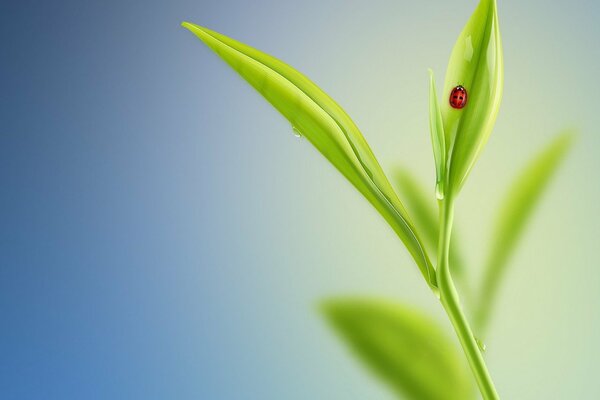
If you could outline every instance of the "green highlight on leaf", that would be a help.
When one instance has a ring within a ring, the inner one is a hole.
[[[181,25],[191,31],[249,83],[291,123],[293,127],[315,146],[367,199],[387,221],[401,239],[416,262],[421,272],[431,287],[436,288],[435,271],[416,231],[407,213],[361,133],[354,123],[339,105],[305,76],[281,61],[249,46],[206,28],[185,22]]]
[[[504,72],[502,46],[498,23],[496,0],[481,0],[478,6],[457,40],[451,55],[446,74],[444,96],[449,96],[441,103],[446,141],[449,151],[449,168],[448,191],[458,193],[487,141],[494,125],[499,109],[502,96]],[[463,109],[453,109],[448,100],[451,90],[459,84],[466,88],[468,101]]]
[[[531,162],[515,180],[504,199],[495,223],[489,254],[484,269],[483,281],[481,286],[475,322],[478,329],[485,330],[496,294],[505,274],[508,262],[525,227],[541,197],[572,144],[575,134],[569,131],[561,134],[554,140],[538,155]]]
[[[437,91],[433,71],[429,68],[430,84],[429,109],[429,117],[431,138],[436,169],[436,197],[441,200],[444,196],[444,185],[446,177],[446,155],[447,151],[446,146],[442,116],[437,96]]]
[[[460,357],[455,346],[447,337],[438,324],[422,313],[405,306],[381,300],[354,298],[339,298],[325,301],[322,305],[323,314],[342,338],[362,361],[384,382],[397,394],[403,398],[418,400],[468,400],[474,398],[472,382],[468,369]]]

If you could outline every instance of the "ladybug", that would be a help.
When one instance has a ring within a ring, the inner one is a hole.
[[[467,102],[467,93],[466,89],[462,86],[458,85],[451,91],[449,101],[451,106],[456,109],[460,109],[464,108]]]

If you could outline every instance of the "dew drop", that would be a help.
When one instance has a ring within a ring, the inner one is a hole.
[[[303,135],[301,133],[296,127],[292,126],[292,128],[294,136],[298,138],[302,138]]]
[[[442,181],[438,181],[436,184],[435,190],[436,192],[436,198],[439,200],[443,200],[444,198],[444,192],[443,183]]]
[[[479,338],[475,338],[477,345],[481,352],[485,352],[487,348],[487,346]]]

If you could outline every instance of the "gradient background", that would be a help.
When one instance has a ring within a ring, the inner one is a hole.
[[[405,249],[375,211],[305,140],[295,138],[287,122],[189,32],[178,26],[183,19],[205,25],[281,58],[312,78],[344,107],[360,127],[386,170],[408,165],[424,182],[433,182],[434,172],[427,123],[428,67],[432,67],[441,83],[452,44],[475,6],[475,0],[393,1],[206,1],[19,1],[0,4],[0,393],[1,399],[392,399],[387,390],[362,370],[314,311],[319,298],[340,293],[391,297],[427,310],[449,326]],[[600,354],[600,272],[595,255],[599,236],[599,138],[600,5],[596,0],[532,1],[498,1],[506,64],[505,95],[497,126],[459,201],[456,218],[474,276],[487,248],[489,226],[503,191],[521,166],[563,127],[578,127],[582,134],[531,223],[505,283],[487,344],[487,358],[498,389],[505,399],[587,399],[600,397],[600,382],[595,371]]]

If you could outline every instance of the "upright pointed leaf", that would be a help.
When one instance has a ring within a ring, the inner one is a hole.
[[[454,346],[436,323],[422,313],[394,303],[370,299],[345,298],[326,301],[323,306],[323,313],[341,337],[361,360],[401,398],[420,400],[466,400],[474,398],[472,382],[468,369]]]
[[[444,196],[444,184],[446,177],[446,146],[444,133],[444,129],[441,111],[437,96],[437,91],[433,72],[430,68],[429,73],[430,77],[429,116],[431,138],[433,150],[436,169],[436,195],[438,199],[442,199]]]
[[[480,0],[479,4],[457,40],[451,55],[447,71],[442,108],[446,141],[450,151],[449,160],[450,165],[449,182],[453,192],[459,191],[490,135],[498,113],[502,95],[503,83],[503,55],[495,0]],[[467,102],[463,109],[452,108],[449,101],[450,92],[459,84],[467,89]]]
[[[185,22],[183,26],[191,31],[247,81],[268,101],[307,139],[364,195],[381,214],[396,232],[414,258],[422,273],[431,286],[435,288],[435,271],[407,214],[363,136],[348,115],[329,96],[302,74],[279,60],[251,47],[206,28]]]
[[[485,329],[498,288],[506,271],[509,258],[513,252],[518,241],[521,236],[528,221],[549,183],[572,143],[574,135],[572,132],[565,132],[554,140],[537,156],[532,161],[517,178],[509,190],[498,213],[491,242],[491,247],[485,267],[478,304],[478,308],[475,321],[479,329]]]

